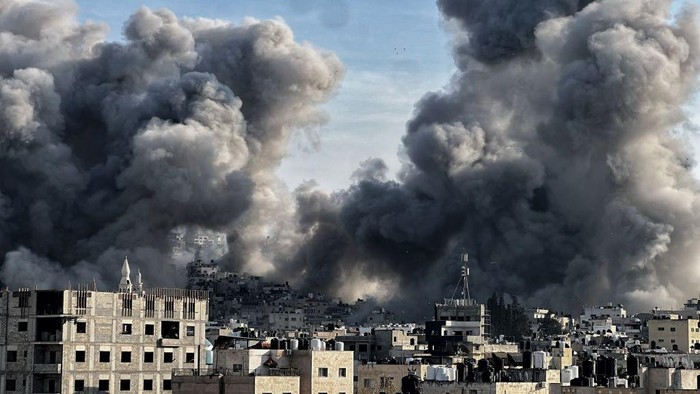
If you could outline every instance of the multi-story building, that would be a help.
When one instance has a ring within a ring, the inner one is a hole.
[[[262,342],[243,349],[237,348],[243,343],[240,338],[229,338],[221,337],[215,344],[215,356],[216,376],[193,376],[186,373],[174,377],[174,393],[209,392],[228,392],[240,394],[284,393],[297,394],[353,394],[353,371],[354,365],[352,352],[340,350],[328,350],[324,347],[319,347],[301,350],[293,346],[289,349],[275,349],[277,338],[271,344]]]
[[[207,292],[176,289],[144,289],[140,277],[136,286],[132,286],[128,262],[125,258],[122,270],[122,279],[117,292],[97,291],[94,286],[83,286],[76,290],[24,290],[0,292],[0,392],[45,393],[108,392],[168,392],[171,388],[171,374],[173,369],[180,368],[198,369],[205,364],[205,324],[208,318]]]
[[[680,351],[688,353],[695,352],[696,343],[700,349],[700,320],[696,319],[652,319],[647,322],[649,333],[649,341],[652,347],[656,347],[665,348],[670,351]]]
[[[489,318],[485,305],[477,303],[474,299],[445,299],[444,303],[435,304],[435,320],[426,322],[425,334],[428,345],[428,352],[434,356],[439,357],[445,361],[462,348],[468,348],[468,343],[478,345],[477,348],[486,343],[489,336],[488,332]]]

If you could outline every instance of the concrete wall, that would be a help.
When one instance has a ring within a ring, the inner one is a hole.
[[[533,383],[529,382],[523,383],[471,383],[441,382],[429,381],[421,383],[421,394],[548,394],[549,390],[547,385],[540,383]]]
[[[360,365],[356,366],[355,376],[357,376],[357,380],[355,383],[355,393],[362,394],[369,394],[384,391],[393,394],[401,391],[401,379],[408,374],[408,369],[414,370],[417,375],[423,379],[426,375],[428,365],[392,365],[388,364],[370,365]]]

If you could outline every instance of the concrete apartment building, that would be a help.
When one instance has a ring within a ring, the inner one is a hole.
[[[0,292],[0,392],[4,393],[145,392],[161,393],[170,391],[172,370],[179,368],[196,369],[205,364],[205,324],[208,319],[208,292],[176,289],[144,289],[139,275],[137,286],[132,286],[128,262],[125,258],[122,269],[122,278],[117,292],[96,291],[95,287],[82,286],[77,290],[24,290]]]
[[[652,319],[647,322],[649,337],[649,342],[652,347],[656,347],[665,348],[669,351],[680,351],[688,353],[694,353],[696,344],[700,347],[700,320],[696,319]]]
[[[214,356],[215,369],[219,374],[212,376],[192,376],[185,374],[173,377],[173,393],[202,393],[275,394],[353,394],[353,355],[351,351],[335,350],[327,350],[318,347],[304,350],[294,349],[271,349],[259,344],[255,348],[237,349],[238,343],[236,339],[232,339],[226,343],[220,338],[215,345]]]

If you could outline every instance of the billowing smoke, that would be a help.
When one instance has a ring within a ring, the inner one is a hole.
[[[639,306],[667,305],[695,295],[700,274],[700,195],[697,181],[691,176],[692,154],[673,132],[684,120],[682,106],[696,90],[700,32],[692,9],[671,16],[671,0],[603,0],[595,2],[571,0],[438,0],[438,5],[455,34],[454,55],[458,70],[446,91],[428,94],[418,103],[403,140],[405,162],[398,181],[385,181],[386,166],[379,160],[368,160],[356,174],[355,182],[348,190],[325,196],[308,184],[297,190],[300,229],[308,239],[287,267],[301,273],[307,285],[340,289],[341,294],[356,295],[382,289],[385,297],[398,300],[411,309],[426,309],[426,302],[451,296],[459,274],[458,256],[464,251],[471,255],[472,287],[482,298],[494,290],[522,296],[533,303],[568,308],[587,303],[621,301]]]
[[[174,280],[168,260],[168,232],[179,227],[225,232],[229,240],[227,267],[273,273],[315,291],[324,290],[348,297],[367,295],[400,301],[413,311],[451,293],[457,281],[459,253],[470,253],[474,291],[482,297],[493,290],[524,296],[532,302],[562,307],[617,300],[642,306],[663,305],[694,295],[700,275],[700,212],[698,183],[691,175],[692,155],[673,131],[685,120],[682,107],[696,90],[700,32],[692,9],[671,16],[671,0],[438,0],[438,6],[454,36],[456,72],[445,91],[427,94],[417,105],[403,140],[404,165],[396,181],[387,180],[387,166],[379,159],[366,160],[354,174],[351,188],[327,195],[308,182],[289,192],[274,174],[294,130],[312,129],[325,120],[316,105],[327,99],[344,74],[336,56],[296,41],[282,21],[245,20],[241,25],[202,19],[179,19],[167,10],[140,9],[124,26],[125,42],[106,43],[104,25],[76,23],[74,4],[4,0],[0,5],[0,251],[6,257],[0,272],[3,282],[12,285],[64,286],[69,280],[113,284],[124,253],[158,285]]]
[[[259,21],[247,18],[239,25],[204,19],[179,19],[168,10],[140,9],[124,24],[124,42],[105,42],[105,25],[77,22],[75,3],[2,0],[0,6],[0,253],[5,257],[0,276],[5,285],[51,287],[95,279],[100,286],[115,287],[125,253],[152,284],[171,285],[177,282],[169,257],[168,233],[174,228],[200,228],[227,233],[232,241],[229,263],[249,263],[269,232],[294,218],[293,198],[274,174],[294,130],[312,127],[325,120],[316,105],[326,100],[342,78],[343,66],[333,54],[295,41],[291,31],[281,20]]]

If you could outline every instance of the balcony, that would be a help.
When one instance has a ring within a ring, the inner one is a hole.
[[[62,370],[62,364],[58,363],[54,364],[35,364],[34,367],[34,371],[32,371],[36,374],[61,374]]]

